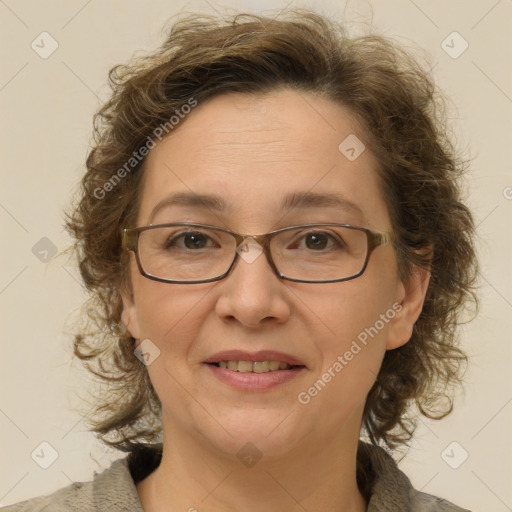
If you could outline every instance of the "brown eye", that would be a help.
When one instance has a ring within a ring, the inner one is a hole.
[[[299,235],[296,242],[289,248],[294,249],[306,249],[315,252],[324,252],[331,249],[342,249],[346,246],[343,241],[339,236],[321,231],[311,231],[307,233]]]
[[[308,249],[325,249],[328,242],[328,238],[325,234],[319,233],[314,233],[306,235],[305,240],[305,244]]]
[[[179,234],[168,239],[165,245],[166,250],[174,247],[194,250],[195,249],[201,249],[206,247],[208,242],[211,238],[203,233],[197,232],[188,232]],[[183,246],[178,244],[178,240],[183,240]]]

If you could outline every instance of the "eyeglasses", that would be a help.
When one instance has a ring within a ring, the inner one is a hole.
[[[147,278],[162,282],[190,284],[211,282],[223,279],[228,275],[236,263],[238,256],[251,264],[263,251],[271,268],[282,279],[306,283],[324,283],[346,281],[362,275],[366,268],[371,254],[376,248],[393,240],[393,234],[389,232],[375,232],[365,228],[333,223],[297,225],[280,229],[261,235],[244,235],[216,226],[188,223],[170,223],[123,229],[123,248],[134,252],[140,273]],[[253,246],[254,250],[249,251],[249,245]]]

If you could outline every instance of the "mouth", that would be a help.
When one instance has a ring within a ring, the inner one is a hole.
[[[270,371],[289,370],[298,367],[305,367],[305,364],[297,358],[288,354],[271,350],[261,350],[257,352],[250,352],[239,350],[226,350],[213,355],[203,362],[215,365],[221,368],[226,368],[233,371],[244,372],[265,373]]]
[[[291,365],[285,362],[276,360],[256,361],[234,360],[225,360],[214,363],[206,363],[208,364],[233,371],[244,373],[263,373],[274,372],[280,370],[288,370],[305,367],[302,365]]]
[[[261,351],[253,353],[237,350],[219,352],[204,361],[205,365],[211,369],[212,373],[216,378],[232,387],[245,392],[266,391],[295,379],[307,369],[306,365],[298,359],[290,355],[274,351]]]

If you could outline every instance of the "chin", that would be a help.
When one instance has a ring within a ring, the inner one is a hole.
[[[259,408],[245,408],[234,411],[232,415],[228,414],[223,415],[222,428],[218,427],[207,433],[203,431],[202,435],[206,437],[213,446],[227,454],[234,454],[239,458],[245,454],[249,456],[265,455],[280,456],[290,452],[297,444],[303,438],[312,430],[303,422],[297,422],[297,418],[288,412],[266,410]]]

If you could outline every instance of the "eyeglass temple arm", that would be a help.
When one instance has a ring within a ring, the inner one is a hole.
[[[135,252],[136,251],[137,241],[137,232],[133,230],[129,229],[124,229],[123,231],[122,246],[128,250],[134,251]]]
[[[372,233],[371,242],[371,248],[372,250],[381,245],[383,245],[392,241],[393,241],[394,237],[392,232],[374,232]]]

